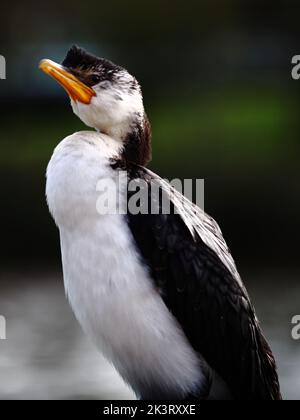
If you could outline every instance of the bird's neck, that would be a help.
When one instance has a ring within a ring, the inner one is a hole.
[[[143,116],[140,116],[128,122],[107,127],[94,127],[97,131],[107,136],[120,145],[121,154],[120,155],[120,159],[125,163],[133,163],[144,166],[151,160],[151,127],[146,114],[144,112]]]
[[[145,113],[143,117],[140,121],[135,121],[130,125],[129,129],[126,134],[122,138],[123,148],[122,155],[121,159],[127,163],[133,163],[144,166],[148,164],[151,159],[151,129],[149,121]]]
[[[120,144],[125,144],[126,139],[128,134],[131,130],[130,124],[123,124],[125,123],[117,125],[115,124],[111,127],[112,126],[106,127],[95,127],[97,131],[103,134],[104,134]]]

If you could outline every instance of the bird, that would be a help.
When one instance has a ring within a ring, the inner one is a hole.
[[[98,57],[73,44],[61,64],[43,58],[39,66],[42,71],[56,80],[68,93],[73,111],[90,129],[69,135],[57,145],[47,166],[46,179],[46,195],[49,209],[59,230],[64,284],[66,295],[77,319],[86,334],[115,368],[126,383],[140,400],[282,400],[275,358],[264,336],[253,306],[222,233],[216,221],[147,167],[152,157],[151,128],[144,106],[141,87],[136,78],[124,68],[104,58]],[[170,204],[170,212],[163,212],[161,200],[156,200],[158,212],[130,212],[129,203],[134,194],[129,187],[130,182],[142,179],[147,197],[151,198],[154,183],[158,184]],[[96,209],[99,198],[98,183],[107,180],[109,185],[117,185],[116,203],[119,211],[103,213]]]

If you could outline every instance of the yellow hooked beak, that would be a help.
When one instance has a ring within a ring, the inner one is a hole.
[[[77,78],[69,72],[62,66],[48,59],[45,59],[40,62],[39,67],[44,72],[52,77],[66,90],[68,94],[74,101],[78,101],[85,104],[90,104],[92,97],[96,95],[95,91],[91,88],[83,83]]]

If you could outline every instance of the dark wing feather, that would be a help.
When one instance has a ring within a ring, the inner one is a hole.
[[[128,222],[137,245],[161,295],[166,305],[179,322],[192,346],[223,379],[230,389],[231,393],[235,399],[281,399],[274,357],[261,331],[246,290],[242,283],[220,230],[215,221],[179,194],[175,192],[171,199],[173,203],[171,214],[140,214],[136,215],[128,214]],[[129,173],[131,178],[142,178],[150,182],[154,179],[159,180],[166,193],[171,195],[164,181],[145,169],[131,165]]]

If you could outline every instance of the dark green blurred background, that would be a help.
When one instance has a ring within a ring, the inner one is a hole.
[[[38,270],[41,281],[46,271],[55,272],[60,271],[60,257],[58,233],[48,213],[44,195],[46,165],[56,144],[67,135],[85,127],[72,113],[67,96],[63,90],[38,70],[39,59],[47,57],[60,62],[69,48],[74,42],[98,55],[104,56],[124,66],[138,78],[143,88],[146,108],[153,126],[153,159],[151,168],[166,177],[205,178],[205,209],[218,220],[247,286],[255,290],[255,284],[262,288],[260,312],[270,301],[270,288],[287,294],[291,286],[299,283],[299,214],[300,210],[299,183],[300,122],[299,117],[300,83],[291,78],[291,58],[300,52],[299,1],[233,1],[179,1],[91,0],[79,1],[6,3],[1,6],[0,53],[7,58],[7,81],[0,80],[0,101],[1,153],[0,157],[1,185],[1,267],[5,273],[21,273]],[[289,340],[289,317],[293,312],[286,302],[284,319],[280,320],[286,328],[282,340]],[[285,355],[283,363],[290,357]]]
[[[191,177],[206,178],[206,209],[218,219],[238,261],[251,261],[251,265],[298,265],[298,237],[300,201],[298,184],[300,123],[299,114],[300,83],[291,79],[291,57],[300,52],[298,13],[297,1],[266,2],[258,1],[144,1],[96,1],[81,2],[48,2],[41,4],[28,2],[18,6],[13,2],[2,6],[0,53],[7,58],[7,81],[0,81],[1,164],[3,229],[1,258],[17,263],[22,258],[27,264],[45,261],[59,262],[57,234],[46,208],[44,197],[44,173],[53,148],[66,135],[85,127],[73,114],[65,92],[37,69],[39,60],[45,56],[60,62],[70,44],[75,43],[125,66],[138,77],[143,87],[146,107],[153,126],[153,157],[152,168],[167,177]]]

